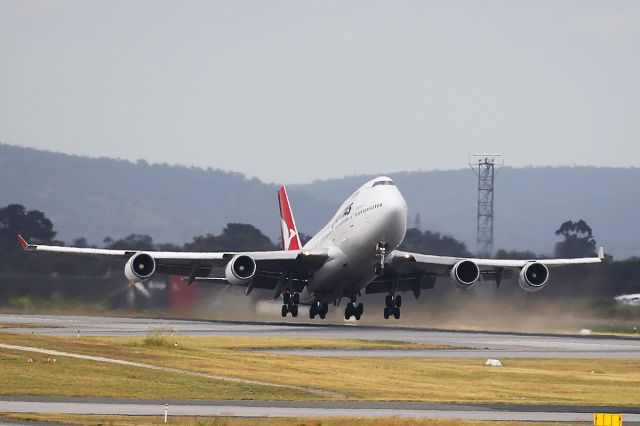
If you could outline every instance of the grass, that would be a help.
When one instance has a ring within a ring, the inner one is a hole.
[[[362,348],[397,347],[415,347],[410,344],[331,339],[291,339],[285,338],[156,336],[152,342],[143,338],[90,337],[85,338],[7,334],[0,334],[0,342],[116,358],[163,366],[277,383],[325,389],[347,395],[346,400],[452,402],[467,403],[613,405],[637,405],[637,390],[640,386],[640,360],[519,359],[503,360],[504,368],[484,367],[484,359],[371,358],[363,357],[326,358],[249,351],[256,348],[315,347]],[[239,386],[223,391],[198,392],[175,385],[172,398],[209,398],[222,399],[310,399],[312,395],[283,389],[271,393]],[[0,393],[11,394],[28,392],[29,386],[19,384],[29,367],[25,367],[23,354],[21,364],[14,366],[15,379],[8,383],[5,374],[0,375]],[[73,382],[68,385],[76,395],[93,396],[100,390]],[[87,369],[87,374],[94,374],[95,365],[79,364],[78,368]],[[122,374],[130,374],[138,369],[122,367]],[[154,386],[152,382],[144,386],[145,392]],[[186,378],[184,382],[193,382],[196,378]],[[58,376],[56,380],[70,380]],[[44,369],[41,376],[48,375]],[[151,376],[159,373],[149,372]]]
[[[0,349],[0,395],[61,396],[65,397],[80,396],[173,399],[261,399],[282,400],[299,399],[306,400],[311,399],[312,395],[281,387],[274,393],[274,387],[214,380],[171,373],[160,372],[142,368],[137,368],[58,356],[55,364],[47,361],[48,355]],[[33,363],[25,362],[30,355],[34,359]]]
[[[327,417],[313,418],[245,418],[223,417],[213,418],[191,417],[169,417],[168,424],[174,425],[197,426],[287,426],[291,425],[302,426],[392,426],[410,426],[414,425],[435,426],[486,426],[490,425],[511,426],[549,426],[555,423],[491,421],[473,421],[387,417],[339,417],[331,418]],[[0,414],[0,418],[31,421],[50,421],[78,425],[103,425],[142,426],[163,424],[161,416],[113,416],[91,415],[41,414]],[[566,426],[574,426],[578,423],[564,423],[557,423]]]
[[[605,325],[595,326],[592,331],[596,333],[603,334],[628,335],[640,337],[640,321],[636,325],[623,325],[625,324],[617,325]]]

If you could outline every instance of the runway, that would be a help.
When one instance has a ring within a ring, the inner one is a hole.
[[[330,417],[338,416],[359,417],[393,417],[477,420],[495,420],[574,422],[592,422],[593,413],[603,409],[601,407],[553,406],[524,405],[516,406],[410,403],[395,402],[387,403],[367,403],[260,401],[167,401],[169,416],[223,416],[246,417]],[[79,414],[163,416],[166,401],[150,400],[94,398],[84,398],[0,397],[0,412],[26,413],[31,412],[42,412]],[[605,411],[613,411],[623,413],[625,425],[640,422],[640,410],[636,407],[610,407]]]
[[[142,336],[153,330],[160,329],[171,330],[181,335],[258,336],[262,337],[271,336],[299,338],[342,338],[366,340],[386,340],[445,345],[457,348],[449,350],[340,350],[310,350],[286,351],[294,354],[320,356],[370,356],[403,357],[520,358],[615,358],[640,359],[640,338],[630,337],[511,333],[439,330],[435,329],[407,328],[399,326],[375,327],[355,324],[337,325],[317,323],[271,323],[189,320],[42,315],[22,315],[0,314],[0,324],[15,324],[18,328],[7,328],[6,332],[53,335],[76,335],[78,331],[85,336]],[[28,328],[29,325],[47,328]]]
[[[0,330],[0,343],[4,332],[75,336],[79,330],[82,336],[139,336],[161,328],[181,335],[258,336],[325,338],[343,338],[367,340],[388,340],[453,346],[457,349],[429,350],[337,350],[312,349],[279,351],[302,356],[381,357],[401,357],[526,358],[620,358],[640,359],[640,339],[631,337],[483,332],[409,328],[398,326],[376,327],[353,324],[292,323],[278,322],[269,323],[218,321],[42,315],[16,315],[0,314],[0,324],[10,327]],[[437,404],[400,402],[391,403],[343,402],[243,401],[161,401],[132,399],[31,397],[19,396],[0,396],[0,412],[51,412],[89,414],[160,415],[164,412],[164,402],[170,403],[170,415],[227,416],[260,417],[386,416],[480,420],[506,420],[572,422],[591,422],[593,413],[601,411],[623,413],[625,424],[640,422],[640,410],[636,407],[596,407],[562,406]]]

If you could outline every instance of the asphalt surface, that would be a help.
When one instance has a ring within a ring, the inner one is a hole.
[[[16,315],[0,314],[0,324],[15,324],[21,328],[4,329],[8,332],[45,334],[52,335],[76,335],[77,331],[86,336],[125,336],[144,335],[154,330],[162,329],[184,335],[257,336],[303,337],[314,338],[343,338],[367,340],[387,340],[446,345],[464,349],[425,351],[401,350],[310,350],[287,352],[303,355],[338,356],[375,356],[398,357],[413,356],[434,357],[495,358],[617,358],[640,359],[640,338],[631,337],[509,333],[440,330],[432,329],[406,328],[397,326],[381,327],[354,325],[341,325],[298,323],[264,323],[217,321],[172,320],[135,318],[37,315]],[[27,328],[28,325],[53,328]]]
[[[346,338],[368,340],[389,340],[450,345],[462,349],[440,350],[297,350],[286,353],[320,356],[391,356],[499,358],[519,357],[536,358],[623,358],[640,359],[640,339],[628,337],[478,332],[394,327],[378,327],[351,325],[233,322],[73,316],[29,315],[12,315],[0,314],[0,324],[14,324],[18,327],[3,331],[29,334],[76,335],[79,329],[81,336],[122,336],[145,335],[151,331],[161,329],[183,335],[264,336],[327,338]],[[365,403],[242,401],[170,401],[169,415],[178,415],[263,417],[267,416],[290,417],[305,416],[391,416],[425,418],[449,418],[475,420],[519,420],[523,421],[592,422],[594,412],[610,412],[623,413],[625,424],[640,423],[640,410],[636,407],[527,406],[523,405],[468,405],[412,403]],[[67,398],[0,397],[0,412],[50,412],[92,414],[163,415],[164,401]]]
[[[591,407],[526,405],[520,406],[435,404],[423,403],[370,403],[251,401],[168,401],[168,416],[226,416],[249,417],[329,417],[337,416],[378,417],[440,418],[474,420],[506,420],[572,422],[592,422],[594,412],[614,412],[623,414],[624,425],[640,422],[640,409],[632,407]],[[82,414],[163,416],[166,402],[155,400],[92,398],[0,397],[0,412],[28,413],[38,412]]]

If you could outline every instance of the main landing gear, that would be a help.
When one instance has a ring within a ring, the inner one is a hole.
[[[289,312],[293,318],[298,316],[298,306],[300,298],[299,293],[284,292],[282,295],[283,299],[283,303],[281,313],[282,317],[286,317]]]
[[[357,305],[355,301],[352,301],[346,305],[345,310],[345,315],[344,313],[345,320],[349,320],[352,316],[357,320],[361,320],[360,319],[363,313],[363,303],[358,303]]]
[[[325,319],[325,317],[328,312],[328,305],[327,303],[315,302],[310,306],[309,313],[310,319],[314,319],[317,314],[321,319]]]
[[[385,258],[388,248],[388,244],[383,241],[381,241],[376,244],[376,254],[378,257],[378,262],[375,267],[375,274],[380,275],[384,272],[385,264]]]
[[[402,303],[402,299],[400,295],[395,296],[393,295],[387,295],[385,300],[384,317],[385,319],[389,319],[392,314],[395,319],[400,319],[400,308]]]

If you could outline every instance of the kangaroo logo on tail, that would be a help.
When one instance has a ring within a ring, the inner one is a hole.
[[[278,197],[280,210],[283,250],[300,250],[301,248],[299,237],[285,187],[281,186],[278,191]]]

